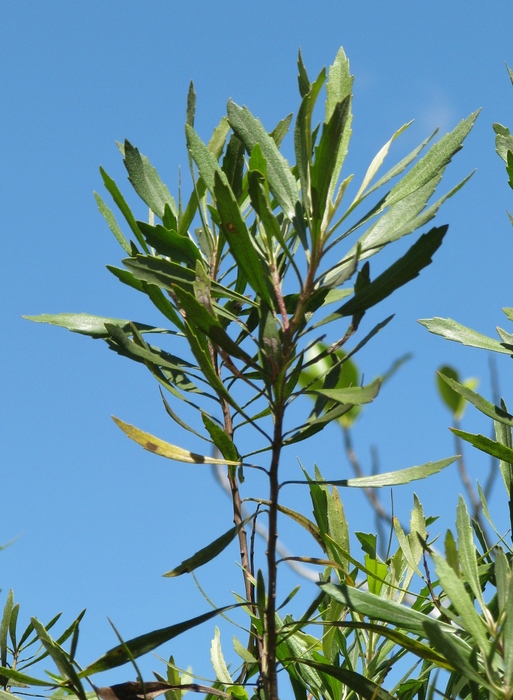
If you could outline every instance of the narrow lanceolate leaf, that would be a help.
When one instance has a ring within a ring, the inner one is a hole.
[[[202,414],[202,420],[213,442],[224,458],[232,461],[236,461],[240,459],[234,443],[220,425],[207,416],[203,411]]]
[[[70,660],[68,655],[50,636],[44,626],[35,618],[30,619],[38,636],[42,644],[56,665],[62,677],[71,682],[75,694],[82,700],[87,700],[86,695],[79,678],[77,671]]]
[[[2,617],[0,628],[0,654],[1,666],[6,666],[7,658],[7,640],[11,617],[14,605],[14,596],[12,588],[8,594]]]
[[[506,345],[497,340],[493,339],[466,327],[451,319],[446,319],[438,317],[430,319],[420,319],[418,322],[427,328],[431,333],[443,336],[447,339],[469,346],[505,354],[513,355],[513,348]]]
[[[23,318],[36,322],[59,326],[68,330],[90,336],[94,338],[105,338],[110,335],[105,326],[105,323],[118,326],[126,332],[130,332],[130,325],[132,321],[105,317],[94,316],[83,313],[76,314],[72,313],[63,313],[59,314],[44,314],[37,316],[23,316]],[[142,332],[149,332],[166,333],[166,330],[157,328],[143,324],[135,323],[135,327]]]
[[[513,426],[513,416],[500,407],[489,402],[477,393],[446,375],[438,373],[441,379],[458,394],[481,411],[484,414],[494,420],[509,426]]]
[[[366,700],[394,700],[394,697],[380,686],[364,676],[356,672],[349,669],[318,662],[308,659],[300,659],[295,662],[301,665],[306,665],[317,670],[322,674],[326,674],[336,679],[353,691],[360,697]]]
[[[196,261],[202,259],[200,251],[193,241],[188,236],[180,235],[174,230],[170,230],[161,225],[153,226],[139,221],[138,225],[148,244],[160,254],[168,257],[178,262],[183,262],[194,268]]]
[[[137,225],[135,218],[132,213],[121,192],[113,179],[100,166],[100,172],[105,186],[111,195],[114,201],[125,218],[136,239],[139,243],[145,252],[149,252],[146,244]]]
[[[329,483],[339,486],[347,487],[370,488],[378,488],[399,485],[409,483],[416,480],[423,479],[442,470],[457,460],[459,456],[456,456],[439,461],[426,463],[420,466],[416,466],[393,472],[389,472],[366,477],[361,477],[344,480],[329,481]]]
[[[385,145],[380,150],[373,159],[367,170],[361,185],[356,195],[355,196],[353,204],[362,198],[362,196],[378,171],[388,154],[390,147],[395,140],[397,138],[411,125],[412,121],[410,121],[397,130]]]
[[[252,288],[266,303],[270,308],[274,306],[269,292],[268,281],[270,275],[262,258],[258,255],[237,203],[231,190],[224,180],[216,173],[214,178],[215,182],[214,191],[217,207],[223,226],[223,230],[233,256],[243,272]]]
[[[401,630],[416,634],[422,637],[426,637],[424,626],[427,616],[409,607],[381,597],[364,590],[358,589],[344,584],[320,583],[320,588],[331,597],[347,606],[352,610],[371,619],[380,620],[394,625]],[[437,626],[454,635],[454,628],[444,622],[436,621]]]
[[[348,96],[335,107],[328,123],[324,124],[319,143],[315,150],[315,159],[311,171],[311,183],[313,212],[316,222],[316,228],[320,228],[328,204],[330,192],[334,190],[336,185],[335,178],[339,176],[337,171],[338,155],[346,123],[350,115],[351,96]]]
[[[348,404],[357,405],[369,403],[377,396],[381,385],[381,380],[378,378],[370,384],[363,387],[349,387],[338,389],[313,389],[303,392],[309,394],[316,394],[327,397],[331,400],[341,404]]]
[[[453,131],[447,134],[431,147],[427,154],[392,188],[386,199],[386,205],[390,206],[425,184],[443,170],[450,161],[455,153],[462,148],[462,142],[470,131],[478,115],[476,111],[460,122]]]
[[[128,662],[133,658],[137,658],[152,651],[161,645],[187,631],[223,613],[246,604],[238,603],[216,609],[207,613],[177,624],[154,631],[137,637],[115,647],[79,673],[80,678],[88,677],[96,673],[103,672],[122,665]]]
[[[328,73],[328,80],[326,86],[326,103],[325,120],[326,124],[330,120],[336,105],[342,103],[347,98],[352,96],[353,77],[350,73],[349,62],[343,49],[341,47],[337,53],[334,63],[330,67]],[[342,135],[339,144],[335,167],[333,172],[331,189],[329,195],[332,198],[346,156],[351,135],[351,126],[352,120],[351,105],[351,101],[349,101],[348,113],[345,121]]]
[[[227,185],[228,183],[226,176],[219,165],[218,160],[205,143],[200,138],[193,128],[186,124],[186,137],[188,150],[198,169],[198,173],[209,191],[213,196],[214,192],[214,176],[216,172]]]
[[[124,162],[129,175],[129,179],[137,193],[148,206],[158,217],[162,219],[164,215],[165,205],[169,206],[175,217],[177,216],[177,211],[176,204],[167,187],[160,179],[155,169],[151,164],[146,156],[144,156],[134,147],[127,141],[125,141],[124,148]]]
[[[198,551],[192,556],[185,560],[178,566],[164,574],[163,577],[176,577],[186,573],[189,573],[209,562],[219,555],[235,538],[239,532],[253,516],[250,516],[238,525],[231,528],[226,532],[207,546]]]
[[[323,69],[314,83],[309,86],[304,96],[297,116],[294,135],[294,142],[297,168],[299,173],[304,203],[307,211],[311,212],[310,171],[313,148],[311,122],[313,112],[319,93],[323,86],[326,78],[326,71]]]
[[[56,683],[50,679],[42,680],[29,676],[14,669],[4,667],[0,667],[0,676],[11,679],[22,687],[35,686],[47,687],[52,686]],[[13,696],[11,696],[11,700],[13,700]]]
[[[421,270],[431,263],[433,255],[440,246],[448,226],[434,227],[427,233],[422,235],[411,247],[408,252],[394,263],[384,272],[366,286],[350,300],[343,305],[337,312],[345,316],[349,316],[362,313],[387,297],[395,290],[418,276]]]
[[[175,287],[175,292],[181,307],[185,311],[188,323],[194,325],[199,331],[203,333],[214,343],[227,353],[248,363],[253,364],[251,357],[236,343],[230,337],[226,332],[217,318],[210,313],[206,307],[202,304],[191,294],[180,287]]]
[[[458,541],[459,562],[466,581],[470,586],[475,598],[479,601],[480,605],[484,607],[484,602],[479,579],[477,553],[473,538],[473,530],[465,502],[460,493],[458,501],[456,527],[457,525]]]
[[[499,459],[502,461],[513,464],[513,449],[482,435],[477,434],[473,434],[453,428],[450,428],[452,432],[459,437],[468,442],[478,449]]]
[[[488,659],[491,649],[491,643],[488,637],[486,626],[483,620],[476,611],[473,599],[467,591],[464,583],[454,571],[444,558],[434,552],[431,553],[435,563],[435,569],[439,579],[442,589],[451,601],[453,607],[459,615],[457,622],[471,637],[479,647],[484,657]]]
[[[234,682],[231,677],[222,652],[219,629],[216,625],[215,631],[215,635],[211,645],[211,660],[213,668],[216,674],[216,679],[226,685],[230,685]]]
[[[98,193],[94,192],[94,196],[96,200],[99,211],[103,215],[115,237],[128,255],[131,251],[129,242],[126,239],[117,222],[113,213],[105,203]]]
[[[478,684],[479,687],[487,688],[495,696],[494,688],[486,681],[486,676],[478,674],[475,668],[475,661],[470,649],[465,648],[458,644],[458,638],[449,633],[448,631],[441,629],[439,624],[435,621],[427,618],[425,623],[426,635],[435,650],[449,660],[454,668],[464,677]]]
[[[241,463],[238,461],[230,461],[223,459],[218,459],[193,453],[182,448],[172,445],[121,420],[113,416],[114,421],[128,437],[152,453],[177,461],[194,464],[225,464],[237,466]]]
[[[271,190],[289,220],[294,219],[298,198],[298,192],[296,182],[291,172],[289,164],[279,151],[273,138],[269,136],[261,122],[252,115],[246,107],[240,107],[230,100],[227,107],[228,120],[238,138],[245,144],[247,150],[250,154],[256,143],[258,143],[267,162],[267,173]]]

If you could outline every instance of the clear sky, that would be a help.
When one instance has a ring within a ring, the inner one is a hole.
[[[404,122],[416,120],[388,157],[393,163],[440,125],[443,134],[478,107],[483,110],[463,149],[449,167],[439,192],[445,192],[476,167],[474,178],[438,213],[436,224],[449,223],[449,233],[432,266],[367,317],[367,328],[394,312],[395,319],[356,360],[369,380],[407,351],[415,355],[363,415],[353,438],[363,465],[369,470],[371,445],[376,445],[383,472],[453,455],[450,415],[437,398],[433,373],[443,363],[455,364],[463,377],[479,376],[482,394],[491,395],[487,355],[429,335],[415,320],[435,316],[450,317],[492,336],[497,324],[512,332],[500,308],[513,305],[511,285],[512,231],[505,212],[513,203],[502,163],[494,152],[493,121],[513,126],[513,93],[504,64],[513,62],[511,34],[513,7],[509,0],[363,2],[284,0],[189,2],[116,0],[81,3],[66,0],[11,2],[0,0],[0,151],[2,159],[2,303],[3,339],[0,349],[3,395],[0,417],[2,436],[2,516],[0,542],[20,538],[0,556],[0,604],[12,586],[24,620],[33,614],[45,622],[61,609],[67,621],[87,607],[77,658],[86,665],[117,642],[106,618],[110,616],[125,639],[209,610],[191,579],[165,580],[161,575],[230,526],[229,503],[206,468],[183,466],[150,455],[126,439],[109,418],[112,414],[175,443],[194,448],[167,418],[149,374],[114,355],[100,342],[22,320],[20,315],[74,311],[159,323],[153,311],[106,271],[105,264],[117,264],[123,254],[98,212],[91,192],[101,190],[100,163],[128,193],[129,187],[115,141],[127,138],[151,159],[172,192],[176,193],[179,164],[187,168],[183,129],[188,81],[193,80],[198,94],[196,127],[205,141],[224,112],[227,98],[248,106],[269,129],[298,106],[296,56],[300,46],[311,77],[332,61],[339,46],[344,46],[355,76],[353,137],[348,164],[359,181],[372,157]],[[341,479],[351,474],[335,427],[310,447],[301,444],[290,458],[290,474],[297,474],[296,455],[310,472],[316,461],[324,474]],[[414,486],[429,513],[441,515],[441,532],[453,523],[459,484],[454,466],[447,473]],[[222,564],[199,570],[199,581],[218,606],[232,602],[229,590],[240,590],[235,548],[223,555]],[[181,664],[206,674],[213,626],[207,626],[167,648]],[[354,491],[342,494],[353,530],[373,529],[372,516]],[[511,358],[501,357],[497,365],[502,395],[512,397]],[[486,478],[488,461],[469,449],[467,457],[472,478]],[[488,433],[490,426],[471,408],[463,424],[469,431]],[[413,488],[394,492],[396,511],[407,519]],[[505,497],[498,483],[491,503],[499,523],[505,524]],[[289,548],[300,554],[307,541],[285,526],[282,533]],[[104,682],[132,679],[131,668],[108,675]],[[163,670],[157,659],[149,659],[142,668]],[[309,600],[311,583],[301,582]],[[291,495],[295,506],[306,501]]]

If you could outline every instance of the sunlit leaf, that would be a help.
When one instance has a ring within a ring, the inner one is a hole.
[[[177,461],[195,464],[225,464],[237,466],[241,463],[237,461],[230,461],[196,454],[179,447],[172,445],[121,420],[113,416],[114,421],[128,437],[139,444],[147,450],[155,454]]]
[[[60,314],[44,314],[37,316],[23,316],[25,319],[40,323],[45,323],[58,326],[74,332],[90,336],[94,338],[104,338],[109,336],[109,332],[104,328],[106,323],[119,326],[124,331],[129,332],[132,321],[105,317],[94,316],[83,313],[62,313]],[[158,328],[144,324],[134,323],[135,327],[141,332],[168,333],[166,329]]]
[[[160,179],[156,170],[151,164],[146,156],[144,156],[125,139],[124,148],[124,162],[129,175],[129,179],[134,188],[141,198],[158,217],[163,219],[165,206],[167,203],[176,218],[177,212],[176,204],[168,189]]]
[[[469,346],[501,353],[511,355],[513,354],[513,347],[509,347],[502,343],[466,327],[451,319],[447,319],[435,317],[431,319],[420,319],[418,322],[425,327],[432,333],[443,336],[447,339]]]

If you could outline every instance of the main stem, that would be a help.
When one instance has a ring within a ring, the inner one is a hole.
[[[265,619],[264,653],[262,673],[266,700],[279,700],[278,695],[277,663],[276,652],[277,647],[276,608],[277,574],[277,567],[276,562],[278,530],[279,464],[283,438],[283,414],[284,410],[282,406],[278,406],[275,412],[275,418],[272,457],[269,473],[270,490],[269,497],[269,524],[267,556],[268,580],[267,603]]]

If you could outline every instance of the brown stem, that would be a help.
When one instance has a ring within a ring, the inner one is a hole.
[[[283,406],[276,406],[272,458],[269,473],[270,490],[269,499],[269,528],[267,552],[268,584],[266,616],[265,614],[266,630],[264,645],[264,657],[262,667],[262,678],[266,700],[278,700],[277,665],[276,655],[277,639],[276,618],[277,566],[276,559],[277,549],[278,529],[277,525],[278,515],[279,482],[278,477],[280,456],[283,438]]]

